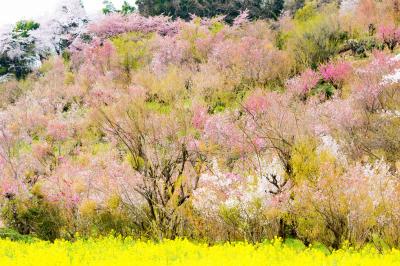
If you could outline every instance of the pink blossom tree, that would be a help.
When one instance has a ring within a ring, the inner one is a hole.
[[[286,85],[290,93],[301,96],[303,98],[305,98],[310,91],[318,84],[321,78],[320,74],[310,69],[307,69],[302,73],[298,76],[288,80]]]
[[[394,25],[381,25],[378,29],[378,37],[392,52],[400,42],[400,28],[399,28]]]
[[[333,83],[333,84],[336,88],[340,88],[345,80],[349,77],[352,71],[352,67],[351,66],[348,62],[340,61],[341,62],[331,63],[333,62],[320,66],[319,70],[322,77],[325,81]]]
[[[119,105],[116,110],[120,115],[112,115],[108,112],[102,112],[102,128],[110,137],[125,147],[125,151],[134,173],[131,178],[136,185],[132,188],[144,199],[149,210],[149,223],[156,222],[159,237],[175,237],[180,223],[179,208],[191,197],[193,190],[197,187],[205,158],[196,150],[189,149],[192,138],[190,134],[190,122],[189,117],[185,116],[185,111],[178,112],[179,108],[171,113],[158,113],[150,110],[138,102],[124,110]]]

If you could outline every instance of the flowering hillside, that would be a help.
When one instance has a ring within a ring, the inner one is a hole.
[[[295,238],[307,244],[318,242],[337,249],[345,242],[358,248],[372,242],[377,248],[400,247],[400,1],[348,0],[341,6],[331,1],[308,1],[299,10],[282,14],[277,20],[251,20],[245,10],[229,25],[223,17],[203,18],[194,16],[188,21],[163,16],[145,17],[135,13],[130,14],[112,13],[78,25],[55,39],[50,38],[53,44],[38,68],[24,78],[9,80],[0,84],[0,206],[4,225],[26,235],[32,235],[47,240],[62,238],[72,240],[77,236],[92,237],[112,234],[144,239],[173,239],[178,237],[215,242],[244,240],[254,243],[275,237]],[[68,38],[68,48],[62,50],[60,36]],[[36,32],[29,37],[41,40],[45,33]]]

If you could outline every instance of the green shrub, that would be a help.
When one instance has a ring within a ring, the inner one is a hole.
[[[3,207],[2,217],[8,227],[15,230],[22,235],[32,235],[44,240],[53,241],[61,236],[61,231],[64,224],[64,220],[58,207],[39,196],[32,196],[32,198],[23,200],[17,199],[11,199],[7,201],[4,208]]]
[[[347,40],[344,46],[343,50],[349,50],[353,53],[352,54],[363,58],[367,56],[367,52],[370,52],[375,49],[379,49],[381,50],[383,49],[382,45],[378,44],[375,38],[369,37],[370,38],[353,39]]]
[[[289,33],[287,49],[293,51],[298,67],[301,68],[311,67],[315,69],[320,64],[327,61],[339,52],[343,44],[348,38],[348,34],[342,30],[338,16],[337,8],[332,6],[326,7],[326,10],[316,12],[315,7],[307,5],[298,11],[295,17],[295,28]]]
[[[0,231],[0,239],[9,239],[13,241],[34,242],[33,241],[35,240],[31,236],[23,235],[19,233],[13,229],[9,228],[1,228]]]

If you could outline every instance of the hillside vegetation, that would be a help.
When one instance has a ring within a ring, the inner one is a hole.
[[[67,16],[66,22],[87,23],[84,30],[77,33],[76,26],[46,47],[39,69],[0,84],[0,203],[3,224],[23,235],[30,235],[47,240],[95,237],[112,234],[152,240],[187,238],[211,243],[244,240],[255,243],[276,237],[298,239],[306,245],[318,242],[335,249],[346,243],[358,248],[372,242],[378,249],[400,246],[400,38],[399,1],[360,0],[343,6],[327,1],[307,1],[303,7],[272,20],[251,20],[248,11],[242,11],[229,25],[223,17],[203,18],[193,16],[187,21],[162,16],[146,17],[137,14],[111,13],[91,22]],[[44,39],[32,33],[33,43]],[[68,43],[68,48],[61,47],[59,43]]]

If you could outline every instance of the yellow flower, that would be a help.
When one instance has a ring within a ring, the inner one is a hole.
[[[357,252],[350,248],[336,251],[328,254],[317,248],[310,247],[300,250],[282,243],[282,239],[276,238],[271,242],[257,245],[245,243],[228,243],[215,245],[210,247],[205,244],[196,244],[186,240],[166,240],[160,243],[137,241],[111,237],[95,240],[91,239],[72,242],[58,240],[53,243],[38,241],[33,243],[15,242],[8,240],[0,240],[0,265],[37,266],[51,266],[55,265],[62,266],[102,266],[111,265],[120,266],[137,265],[144,266],[173,265],[177,266],[190,265],[196,266],[231,265],[249,266],[260,265],[277,265],[281,266],[304,265],[310,266],[317,265],[399,265],[400,261],[400,250],[392,249],[381,253],[372,247],[367,247]]]

